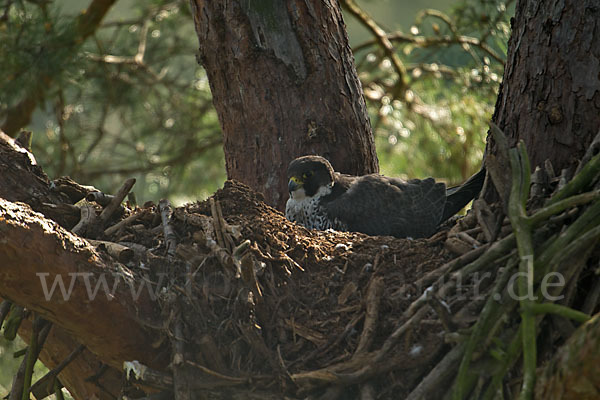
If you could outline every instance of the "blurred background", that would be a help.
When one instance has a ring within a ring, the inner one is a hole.
[[[23,113],[23,106],[28,104],[30,120],[26,128],[33,132],[33,153],[51,179],[67,174],[78,181],[112,193],[129,177],[138,179],[133,191],[140,202],[168,197],[176,205],[205,198],[221,186],[226,179],[221,134],[206,75],[194,56],[198,45],[187,1],[147,0],[117,0],[101,24],[82,40],[77,21],[90,3],[73,0],[0,0],[0,124],[6,127],[7,116]],[[492,114],[502,76],[514,0],[358,0],[357,4],[388,34],[407,72],[409,89],[401,99],[393,94],[398,78],[396,69],[361,21],[346,10],[345,19],[373,127],[382,174],[403,177],[435,177],[452,184],[458,184],[480,168],[488,123]],[[25,346],[22,342],[5,342],[0,339],[0,397],[5,395],[20,359],[13,359],[13,353]]]

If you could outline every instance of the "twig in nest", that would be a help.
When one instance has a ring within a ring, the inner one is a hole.
[[[161,199],[159,202],[159,209],[161,217],[166,248],[167,250],[167,255],[170,260],[174,259],[176,254],[176,236],[173,228],[170,222],[172,211],[171,205],[168,199]]]
[[[301,266],[284,252],[279,252],[279,256],[273,256],[269,253],[265,255],[258,246],[256,243],[251,249],[256,253],[257,257],[263,261],[268,262],[288,263],[291,266],[296,268],[304,272],[304,268]]]
[[[176,399],[189,399],[193,398],[188,382],[189,376],[186,372],[186,368],[185,367],[187,362],[186,358],[185,347],[181,301],[180,300],[175,303],[175,312],[177,316],[176,321],[175,319],[174,335],[171,336],[172,356],[171,364],[173,372],[173,387]]]
[[[105,248],[107,252],[121,263],[125,263],[129,262],[133,258],[135,254],[133,250],[123,245],[116,243],[112,242],[95,240],[90,239],[88,240],[94,247],[101,247]]]
[[[92,186],[82,185],[74,181],[69,177],[59,177],[51,182],[49,190],[59,192],[67,196],[72,204],[76,204],[81,200],[85,198],[88,193],[92,191],[97,191],[99,190]]]
[[[196,382],[193,384],[195,389],[202,388],[213,388],[218,387],[239,385],[248,383],[250,380],[249,378],[237,377],[228,376],[191,361],[187,360],[186,359],[185,363],[197,369],[210,376],[211,378],[204,383]]]
[[[263,337],[259,333],[257,329],[254,325],[249,326],[245,325],[241,325],[240,329],[244,337],[248,343],[254,350],[256,354],[262,356],[269,364],[272,370],[285,374],[280,365],[278,361],[274,358],[272,353],[265,343]]]
[[[536,211],[536,213],[528,217],[529,223],[536,225],[540,223],[554,215],[558,214],[565,210],[592,202],[593,201],[600,198],[600,191],[592,191],[573,196],[554,202],[550,202],[547,206]]]
[[[315,400],[337,400],[342,396],[344,392],[344,388],[342,386],[338,385],[334,385],[327,387],[323,393],[323,394],[316,398]]]
[[[409,319],[397,328],[386,340],[380,349],[376,353],[374,359],[375,362],[378,362],[388,356],[392,348],[405,333],[416,324],[422,320],[429,311],[428,307],[422,307]]]
[[[470,251],[471,252],[466,253],[459,257],[455,258],[451,261],[434,270],[427,273],[415,282],[415,287],[420,288],[428,286],[440,277],[454,271],[475,260],[485,252],[490,246],[490,244],[486,244]]]
[[[513,268],[505,268],[497,279],[491,294],[489,296],[474,326],[464,349],[464,354],[460,363],[457,377],[454,384],[453,397],[459,399],[467,397],[463,395],[467,392],[466,386],[467,386],[469,366],[474,353],[477,348],[481,347],[481,343],[486,340],[486,334],[499,318],[499,314],[502,310],[502,305],[497,299],[500,294],[505,287],[513,272]]]
[[[242,279],[252,293],[257,304],[262,301],[263,296],[257,280],[256,275],[254,268],[255,261],[252,253],[246,253],[242,258],[240,264],[241,275]]]
[[[457,235],[451,235],[444,241],[444,246],[446,249],[454,254],[461,256],[467,253],[473,249],[473,246],[467,242],[463,240]]]
[[[531,177],[531,198],[538,198],[544,196],[545,193],[549,185],[549,180],[544,169],[539,166],[537,166],[534,172]]]
[[[572,177],[572,173],[571,168],[565,168],[561,170],[561,174],[558,181],[557,185],[555,189],[555,193],[557,193],[561,191],[567,184],[571,179]]]
[[[374,277],[371,281],[367,289],[367,293],[365,301],[366,303],[366,310],[365,319],[361,336],[353,357],[367,352],[373,340],[373,338],[377,328],[379,313],[379,306],[384,286],[382,277]]]
[[[10,341],[14,340],[16,336],[23,319],[25,318],[26,314],[24,307],[13,303],[11,303],[10,309],[10,313],[4,324],[4,330],[3,334],[4,338]]]
[[[215,341],[212,336],[207,333],[201,336],[198,342],[199,347],[202,355],[209,368],[216,371],[222,373],[226,371],[226,365],[224,360]]]
[[[134,251],[134,258],[144,261],[146,260],[147,254],[148,249],[144,246],[140,244],[131,242],[119,242],[120,245],[127,247]]]
[[[481,243],[475,239],[464,232],[459,232],[455,235],[458,237],[462,240],[470,244],[473,248],[477,248],[481,246]]]
[[[102,213],[98,217],[100,224],[101,229],[104,229],[104,227],[117,209],[120,207],[121,203],[136,182],[135,178],[130,178],[125,182],[114,197],[110,201],[108,205],[103,209]]]
[[[372,384],[370,383],[366,383],[361,385],[360,390],[360,400],[375,400],[377,397],[375,390]]]
[[[499,218],[491,210],[489,206],[485,200],[481,199],[476,199],[473,203],[473,209],[475,213],[476,218],[485,238],[488,243],[494,242],[500,229]]]
[[[584,323],[591,319],[589,315],[573,309],[569,307],[554,303],[531,303],[528,310],[533,314],[553,314],[569,319],[573,320],[580,323]]]
[[[597,154],[588,162],[583,166],[577,175],[576,175],[563,187],[549,200],[548,204],[552,204],[567,197],[574,195],[587,187],[596,180],[600,171],[600,154]]]
[[[133,223],[133,222],[146,215],[148,211],[146,210],[141,210],[141,211],[134,213],[126,218],[111,226],[104,230],[104,236],[109,237],[118,232],[123,228]]]
[[[301,362],[301,365],[305,365],[309,361],[311,361],[314,357],[325,354],[332,348],[336,347],[340,342],[346,338],[348,334],[352,331],[358,322],[365,316],[364,311],[355,315],[348,323],[345,327],[342,333],[336,337],[330,337],[326,344],[317,348],[303,358],[299,358],[291,362],[288,366],[289,369],[296,364]]]
[[[452,332],[456,330],[456,326],[452,320],[451,316],[451,312],[449,306],[445,303],[440,300],[434,293],[432,293],[427,299],[428,304],[433,308],[438,316],[444,327],[447,332]]]
[[[452,274],[452,280],[438,290],[438,296],[444,299],[452,285],[448,285],[455,281],[460,281],[475,272],[490,265],[499,258],[505,256],[514,248],[515,242],[515,234],[509,234],[509,235],[491,245],[482,255],[472,262],[461,269]]]
[[[217,244],[222,248],[227,249],[224,235],[226,230],[225,227],[225,222],[220,215],[214,198],[212,196],[209,200],[211,211],[213,219],[214,230],[216,235],[217,240]]]
[[[405,400],[417,400],[435,398],[446,390],[442,389],[454,375],[456,370],[455,367],[463,354],[465,346],[465,344],[459,344],[446,354],[442,360],[437,364],[409,395]]]
[[[402,368],[406,361],[406,357],[394,357],[389,354],[384,354],[382,358],[379,358],[380,352],[375,353],[368,353],[363,356],[351,359],[350,361],[344,362],[313,371],[296,373],[292,375],[292,379],[300,388],[300,393],[325,385],[334,385],[349,386],[363,382],[374,376],[380,375],[395,369]],[[435,353],[426,356],[421,366],[427,365],[435,355]]]
[[[95,202],[104,207],[108,206],[109,203],[116,197],[113,195],[105,194],[105,193],[98,191],[92,191],[94,192],[89,192],[85,197],[85,199],[89,202]]]
[[[96,212],[95,207],[89,204],[84,204],[80,209],[80,220],[71,231],[75,234],[81,236],[87,236],[88,231],[90,227],[94,225],[96,220]]]
[[[556,177],[556,176],[552,162],[548,159],[546,159],[544,163],[544,169],[547,176],[550,181],[554,180]]]
[[[223,215],[222,208],[220,202],[216,201],[215,204],[217,213],[221,228],[223,231],[223,238],[226,244],[226,248],[232,253],[235,247],[235,244],[230,233],[231,230],[228,224],[225,220]]]

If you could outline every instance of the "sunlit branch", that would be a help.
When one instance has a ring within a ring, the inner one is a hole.
[[[375,36],[374,43],[378,43],[383,50],[387,58],[389,58],[398,76],[398,80],[396,88],[395,95],[402,95],[407,89],[408,85],[406,81],[407,77],[406,71],[404,65],[395,51],[394,47],[384,30],[365,12],[352,0],[342,0],[341,4],[367,28]]]
[[[387,39],[392,42],[406,43],[410,43],[423,48],[441,45],[449,45],[456,44],[460,45],[467,44],[479,48],[499,63],[504,65],[504,58],[493,50],[485,43],[474,37],[459,35],[452,37],[447,35],[438,37],[414,36],[409,35],[399,32],[395,32],[387,35]],[[377,44],[378,42],[375,38],[358,45],[353,48],[354,53],[360,51]]]

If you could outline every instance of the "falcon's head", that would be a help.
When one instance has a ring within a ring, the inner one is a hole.
[[[290,197],[295,200],[303,200],[306,196],[310,198],[318,194],[323,195],[328,194],[331,190],[334,180],[334,171],[330,163],[325,158],[318,156],[310,155],[294,159],[289,165],[288,170],[288,186]]]

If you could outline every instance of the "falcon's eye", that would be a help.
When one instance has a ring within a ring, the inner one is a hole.
[[[305,179],[305,180],[309,178],[313,175],[312,171],[310,171],[303,174],[303,179]]]

